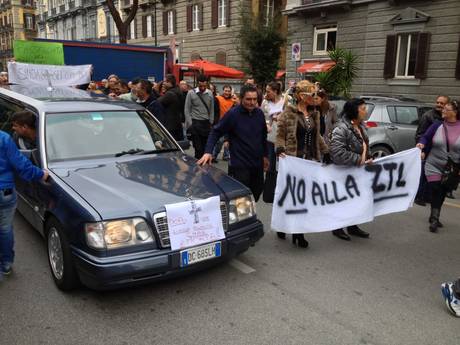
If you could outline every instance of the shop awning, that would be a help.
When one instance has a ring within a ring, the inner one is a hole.
[[[330,60],[326,60],[328,61],[310,61],[306,62],[296,70],[300,73],[310,73],[325,72],[327,71],[335,65],[335,62]]]
[[[227,78],[231,78],[240,79],[244,77],[244,72],[231,68],[227,66],[218,64],[205,60],[196,60],[189,63],[191,64],[200,69],[201,69],[206,76],[214,77]]]
[[[284,70],[278,70],[276,74],[275,79],[281,79],[286,73],[286,71]]]

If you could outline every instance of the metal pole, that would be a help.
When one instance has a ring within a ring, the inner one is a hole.
[[[156,4],[157,4],[156,0],[155,0],[154,5],[154,42],[155,46],[158,46],[157,37],[157,21]]]

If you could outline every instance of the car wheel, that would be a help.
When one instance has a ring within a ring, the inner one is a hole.
[[[392,152],[387,147],[379,145],[378,145],[371,148],[371,155],[373,159],[375,159],[387,156],[392,154]]]
[[[48,260],[54,281],[58,288],[64,291],[70,290],[78,286],[78,279],[72,258],[70,247],[61,225],[57,220],[52,219],[47,222],[46,229]]]

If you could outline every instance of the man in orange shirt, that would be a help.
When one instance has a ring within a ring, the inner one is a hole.
[[[219,120],[223,118],[223,117],[227,112],[229,110],[234,106],[234,101],[232,97],[232,87],[229,85],[224,85],[223,90],[223,94],[216,96],[217,101],[218,99],[220,112],[219,115]],[[215,147],[213,153],[213,163],[217,163],[217,158],[222,148],[224,141],[224,137],[222,137],[217,143]],[[228,162],[229,158],[229,152],[227,147],[224,147],[223,160]]]

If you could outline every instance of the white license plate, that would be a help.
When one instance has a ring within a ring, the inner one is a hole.
[[[191,248],[180,252],[181,262],[180,266],[183,267],[213,258],[221,256],[221,242],[216,242],[208,244],[202,246]]]

